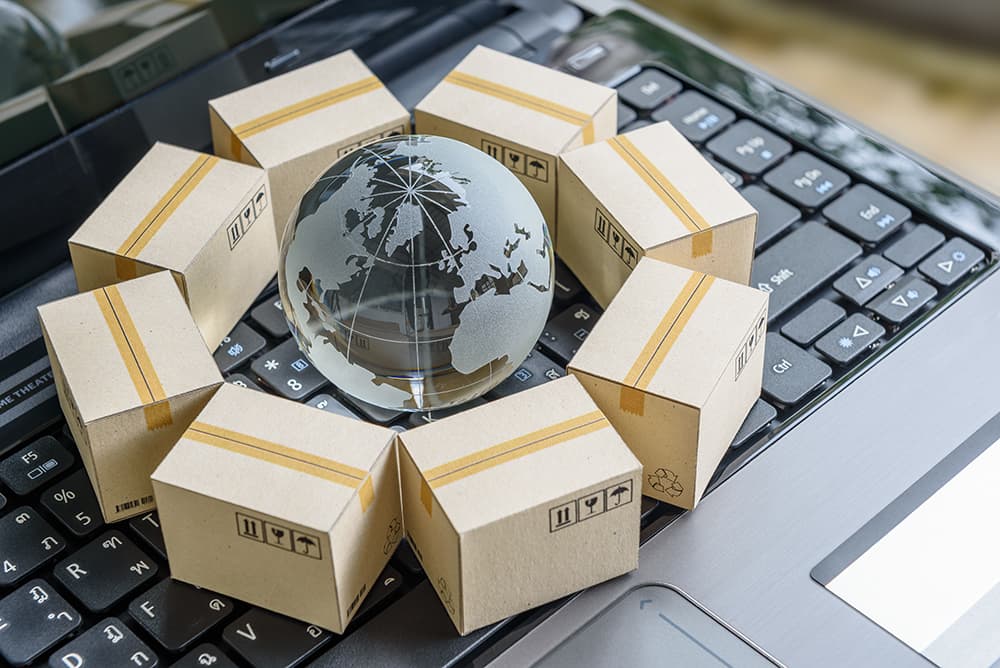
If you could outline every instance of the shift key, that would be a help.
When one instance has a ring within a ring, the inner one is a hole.
[[[753,263],[750,285],[769,294],[769,320],[774,320],[804,297],[824,284],[862,253],[861,247],[844,236],[815,221],[803,225],[782,239],[755,259]]]

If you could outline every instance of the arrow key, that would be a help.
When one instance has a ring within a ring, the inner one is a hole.
[[[900,277],[903,273],[902,269],[878,255],[872,255],[865,258],[835,281],[833,287],[846,298],[859,306],[863,306]]]
[[[816,343],[816,348],[827,357],[838,364],[849,364],[859,357],[885,333],[885,328],[861,314],[855,314],[829,332]]]
[[[938,290],[928,283],[918,278],[915,278],[887,293],[875,301],[871,303],[870,308],[883,319],[894,324],[900,324],[914,315],[929,301],[937,295]]]
[[[963,239],[959,238],[953,238],[924,260],[918,267],[920,272],[937,284],[943,287],[949,287],[958,281],[985,257],[983,252]]]

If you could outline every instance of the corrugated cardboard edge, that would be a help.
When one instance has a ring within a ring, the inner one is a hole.
[[[559,150],[556,157],[560,154],[568,151],[574,148],[595,144],[609,139],[615,135],[614,131],[609,137],[600,137],[596,127],[596,121],[602,113],[609,113],[605,111],[609,105],[614,106],[615,117],[617,118],[617,90],[609,88],[608,98],[603,102],[591,116],[591,122],[594,127],[595,138],[590,142],[585,142],[583,136],[584,128],[580,127],[573,135]],[[558,178],[556,181],[556,187],[558,190]],[[615,123],[615,133],[618,127]],[[576,144],[578,139],[580,140],[579,145]],[[558,164],[555,169],[558,171]]]
[[[758,212],[754,210],[745,215],[735,219],[719,224],[713,225],[708,229],[672,238],[644,248],[645,253],[649,253],[686,239],[692,239],[692,245],[696,243],[696,237],[732,227],[750,223],[754,225],[755,231],[754,238],[756,241],[756,231],[758,220]],[[692,258],[702,257],[712,252],[711,243],[709,241],[709,248],[705,251],[699,254],[692,252]]]

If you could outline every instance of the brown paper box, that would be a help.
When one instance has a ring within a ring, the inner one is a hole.
[[[400,434],[399,464],[407,538],[458,631],[462,634],[637,568],[638,550],[640,465],[575,378],[566,377]]]
[[[154,507],[149,475],[221,384],[222,378],[169,272],[162,272],[67,298],[39,307],[40,319],[61,406],[104,514],[108,523],[146,512]]]
[[[277,265],[277,246],[273,237],[272,209],[265,174],[261,169],[158,142],[68,240],[79,289],[85,291],[165,269],[172,271],[206,343],[214,348],[231,329],[274,275]]]
[[[217,155],[266,168],[272,189],[277,237],[279,242],[285,226],[312,182],[337,160],[362,145],[388,136],[409,133],[409,113],[351,50],[210,101],[209,106],[214,151]]]
[[[394,440],[395,432],[262,393],[228,384],[219,390],[152,476],[163,534],[173,577],[339,633],[346,627],[394,551],[403,531]]]
[[[209,58],[226,50],[226,44],[216,21],[210,12],[202,11],[141,33],[48,85],[49,94],[66,129],[72,129],[176,77]]]
[[[556,234],[556,160],[559,153],[611,137],[615,134],[617,121],[617,95],[615,90],[514,57],[479,45],[416,106],[414,112],[416,132],[454,138],[479,148],[504,164],[516,175],[533,195],[547,222],[554,241]]]
[[[578,378],[644,466],[642,493],[683,508],[693,508],[701,497],[710,478],[760,392],[763,370],[763,342],[767,321],[767,296],[758,290],[645,257],[641,260],[571,361],[567,371]]]
[[[557,252],[602,307],[608,304],[642,256],[648,256],[739,283],[748,283],[753,256],[757,213],[669,122],[660,122],[560,156],[559,223]]]

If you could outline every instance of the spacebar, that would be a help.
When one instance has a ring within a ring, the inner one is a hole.
[[[466,657],[505,625],[501,622],[473,632],[463,637],[459,635],[429,582],[425,580],[377,616],[349,635],[345,639],[309,665],[316,668],[371,666],[449,666]]]
[[[769,320],[774,320],[807,295],[823,285],[861,253],[861,247],[844,236],[815,221],[805,224],[789,234],[754,260],[752,269],[750,285],[769,294]]]

